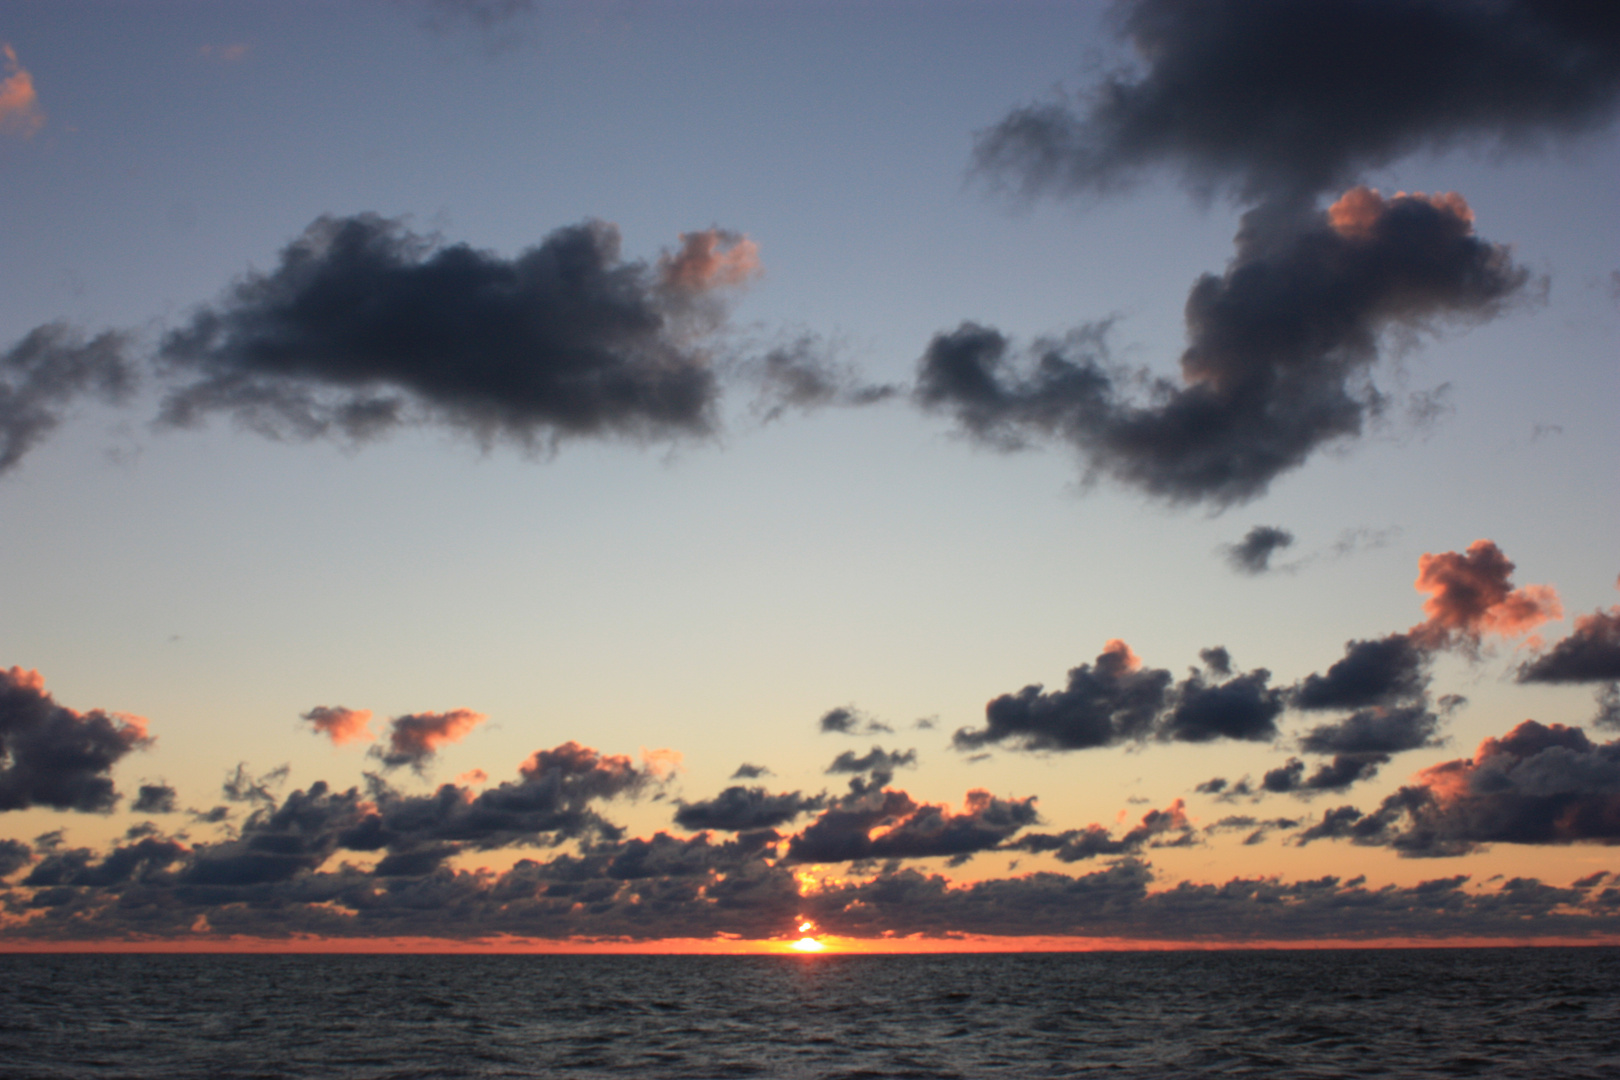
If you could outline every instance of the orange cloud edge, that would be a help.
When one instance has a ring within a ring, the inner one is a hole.
[[[1525,938],[1466,936],[1439,938],[1394,937],[1370,939],[1257,940],[1159,940],[1101,937],[1017,937],[966,935],[943,938],[921,936],[861,939],[824,935],[817,938],[825,948],[819,953],[795,951],[795,940],[720,938],[678,938],[653,940],[492,938],[464,940],[421,937],[357,938],[202,936],[179,939],[132,939],[61,941],[0,941],[0,954],[121,953],[184,954],[476,955],[791,955],[811,960],[829,955],[1215,951],[1620,946],[1620,935],[1552,936]]]

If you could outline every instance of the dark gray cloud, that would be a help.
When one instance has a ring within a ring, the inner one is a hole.
[[[1387,755],[1436,745],[1440,716],[1420,704],[1389,708],[1371,707],[1359,710],[1338,721],[1313,727],[1300,738],[1300,749],[1313,754]]]
[[[918,803],[908,793],[855,779],[849,794],[836,800],[804,830],[791,838],[783,865],[947,856],[959,863],[977,852],[996,849],[1015,832],[1038,821],[1034,797],[1007,800],[978,789],[968,792],[961,813],[939,804]]]
[[[1236,572],[1249,575],[1261,575],[1271,570],[1270,559],[1279,551],[1291,546],[1295,540],[1293,534],[1279,527],[1256,525],[1238,543],[1226,545],[1223,550],[1228,563]]]
[[[834,733],[852,735],[867,735],[881,733],[893,733],[893,727],[872,717],[853,706],[841,706],[828,710],[818,721],[819,730],[823,733]]]
[[[756,779],[764,776],[773,775],[772,771],[767,767],[750,763],[742,763],[729,779]]]
[[[0,840],[0,879],[8,876],[30,863],[33,857],[33,848],[24,841],[8,839]]]
[[[1298,684],[1291,695],[1290,704],[1304,710],[1353,709],[1391,705],[1423,697],[1429,684],[1428,665],[1431,653],[1404,634],[1394,634],[1378,639],[1346,642],[1344,658],[1334,663],[1325,674],[1311,674]]]
[[[1620,606],[1577,618],[1574,630],[1548,650],[1519,668],[1516,680],[1522,683],[1607,683],[1598,690],[1598,712],[1593,722],[1601,727],[1620,728]]]
[[[1195,671],[1175,687],[1168,711],[1161,716],[1154,733],[1159,740],[1186,742],[1206,742],[1218,739],[1269,741],[1277,736],[1276,720],[1284,711],[1284,691],[1268,686],[1270,674],[1265,668],[1256,670],[1216,682]]]
[[[701,435],[711,430],[719,387],[703,343],[724,318],[715,290],[743,283],[757,268],[755,248],[746,238],[719,230],[683,235],[681,249],[653,264],[623,260],[615,227],[595,221],[558,230],[512,259],[414,234],[401,221],[363,215],[320,218],[283,250],[271,272],[250,274],[161,340],[159,359],[176,384],[163,403],[164,422],[189,426],[218,411],[270,435],[366,437],[412,422],[441,422],[486,442],[504,438],[526,446],[550,447],[569,437],[618,435],[644,439]]]
[[[711,799],[681,803],[674,817],[675,823],[688,830],[696,831],[709,829],[736,832],[776,828],[790,822],[803,814],[823,808],[827,799],[824,795],[807,796],[799,792],[772,794],[762,787],[731,786]]]
[[[853,366],[838,361],[823,342],[812,336],[806,336],[788,345],[772,348],[757,360],[748,362],[742,370],[759,385],[754,407],[768,424],[790,411],[808,412],[827,407],[856,407],[880,403],[898,396],[903,392],[900,386],[868,384]]]
[[[156,784],[141,784],[138,789],[137,797],[131,805],[131,811],[135,813],[164,814],[176,812],[178,793],[173,787],[162,783]]]
[[[1141,59],[1140,67],[1107,76],[1076,101],[1060,98],[1019,108],[977,138],[976,166],[1030,194],[1104,192],[1128,185],[1150,170],[1166,166],[1197,191],[1228,189],[1248,201],[1319,193],[1413,152],[1479,144],[1504,149],[1537,148],[1551,136],[1576,135],[1608,124],[1620,99],[1620,21],[1611,5],[1549,0],[1413,0],[1401,3],[1357,0],[1133,0],[1120,6],[1121,29]]]
[[[295,934],[350,938],[420,935],[455,940],[501,935],[561,939],[576,936],[641,940],[733,934],[746,938],[781,937],[806,917],[826,933],[861,938],[895,935],[999,934],[1020,937],[1059,935],[1173,941],[1252,941],[1472,937],[1539,938],[1613,935],[1620,924],[1620,910],[1603,889],[1554,887],[1532,879],[1515,878],[1490,889],[1472,889],[1463,875],[1406,886],[1367,887],[1363,879],[1320,878],[1286,883],[1275,878],[1236,878],[1213,884],[1155,883],[1151,868],[1129,857],[1089,874],[1040,873],[960,884],[915,869],[890,867],[800,894],[790,867],[767,865],[752,837],[716,844],[708,833],[684,840],[660,833],[651,838],[606,842],[543,861],[524,859],[498,876],[440,869],[420,877],[383,878],[350,865],[218,894],[255,899],[223,901],[179,882],[185,865],[157,869],[161,851],[132,871],[97,871],[93,862],[63,869],[63,880],[123,880],[104,885],[68,884],[34,890],[35,919],[13,931],[18,938],[67,941],[137,932],[157,938],[195,938],[194,923],[203,916],[214,933],[286,939]]]
[[[1066,688],[1046,693],[1041,684],[1031,684],[1014,694],[1002,694],[985,705],[986,726],[981,730],[959,729],[952,738],[958,750],[975,750],[990,744],[1012,741],[1028,750],[1075,750],[1110,746],[1147,737],[1166,700],[1174,676],[1166,670],[1146,668],[1123,642],[1115,640],[1090,664],[1082,664],[1070,670]]]
[[[1116,838],[1108,828],[1095,824],[1082,829],[1067,830],[1060,833],[1027,833],[1007,845],[1006,849],[1051,854],[1062,862],[1070,863],[1101,857],[1136,855],[1146,848],[1191,846],[1197,841],[1196,830],[1189,824],[1182,801],[1178,799],[1168,809],[1148,811],[1137,825]]]
[[[1326,791],[1342,791],[1359,781],[1373,778],[1381,765],[1389,762],[1388,754],[1337,754],[1331,760],[1320,765],[1307,776],[1305,764],[1296,758],[1291,758],[1282,766],[1265,772],[1260,787],[1263,792],[1283,794],[1311,795]]]
[[[107,331],[89,339],[63,322],[38,326],[0,357],[0,475],[15,468],[29,452],[58,427],[73,404],[83,398],[95,398],[114,405],[130,399],[138,383],[137,368],[129,354],[129,336]]]
[[[251,776],[245,761],[238,764],[222,783],[222,794],[228,801],[272,805],[277,802],[276,790],[284,783],[290,774],[290,765],[283,764],[258,777]]]
[[[1009,742],[1025,750],[1080,750],[1155,739],[1166,741],[1203,742],[1220,738],[1265,741],[1277,736],[1276,719],[1284,710],[1283,691],[1269,686],[1269,672],[1262,669],[1232,676],[1230,657],[1224,649],[1208,649],[1201,654],[1210,668],[1210,675],[1195,671],[1177,684],[1168,670],[1146,668],[1124,643],[1114,640],[1094,662],[1071,669],[1066,688],[1047,692],[1037,683],[993,699],[985,706],[986,726],[981,729],[960,728],[952,738],[957,750],[977,750],[988,744]]]
[[[880,785],[889,782],[892,778],[895,770],[902,767],[916,767],[918,754],[914,748],[903,751],[885,751],[879,746],[873,746],[866,754],[857,756],[854,751],[845,751],[839,754],[824,771],[829,774],[871,774],[874,782]]]
[[[1331,811],[1318,825],[1300,834],[1302,844],[1318,839],[1348,839],[1356,843],[1391,847],[1405,857],[1458,856],[1492,843],[1559,844],[1588,841],[1609,844],[1620,842],[1620,740],[1594,745],[1580,729],[1526,720],[1503,737],[1484,740],[1473,758],[1449,761],[1423,770],[1414,784],[1401,788],[1367,815],[1348,805]]]
[[[968,322],[934,337],[920,361],[915,397],[924,408],[950,413],[964,432],[989,445],[1008,449],[1039,440],[1065,443],[1078,451],[1089,475],[1103,475],[1169,502],[1225,506],[1257,498],[1278,477],[1330,442],[1356,437],[1386,406],[1371,377],[1385,333],[1435,330],[1444,322],[1485,320],[1498,314],[1530,280],[1527,271],[1514,265],[1507,249],[1474,237],[1471,212],[1458,196],[1399,195],[1388,200],[1357,187],[1326,211],[1268,205],[1245,214],[1234,257],[1223,275],[1204,275],[1193,287],[1185,307],[1189,345],[1182,355],[1180,384],[1157,378],[1145,398],[1132,398],[1132,376],[1109,365],[1099,328],[1024,351],[995,329]]]
[[[1241,831],[1247,834],[1242,842],[1246,846],[1253,846],[1262,843],[1272,831],[1297,829],[1301,824],[1300,820],[1288,818],[1258,819],[1248,815],[1229,815],[1205,827],[1203,831],[1207,834],[1218,834],[1226,832]]]
[[[0,670],[0,812],[38,806],[85,812],[110,812],[119,797],[109,772],[130,751],[149,744],[145,721],[139,717],[96,710],[84,713],[57,704],[44,687],[44,680],[38,672],[14,667]]]

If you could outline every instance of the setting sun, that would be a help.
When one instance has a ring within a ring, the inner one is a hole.
[[[795,951],[806,952],[818,952],[823,951],[825,947],[822,942],[814,938],[809,937],[805,937],[793,943],[792,947]]]

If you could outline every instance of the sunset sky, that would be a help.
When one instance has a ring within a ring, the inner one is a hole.
[[[1620,392],[1620,19],[1603,6],[1557,0],[990,2],[634,2],[630,0],[0,0],[0,914],[0,947],[781,947],[808,934],[845,948],[1620,938]]]

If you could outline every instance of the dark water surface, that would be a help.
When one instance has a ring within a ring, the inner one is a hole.
[[[7,1079],[70,1078],[740,1077],[1468,1077],[1620,1077],[1620,949],[1550,949],[907,956],[657,957],[593,956],[0,956],[0,1075]]]

